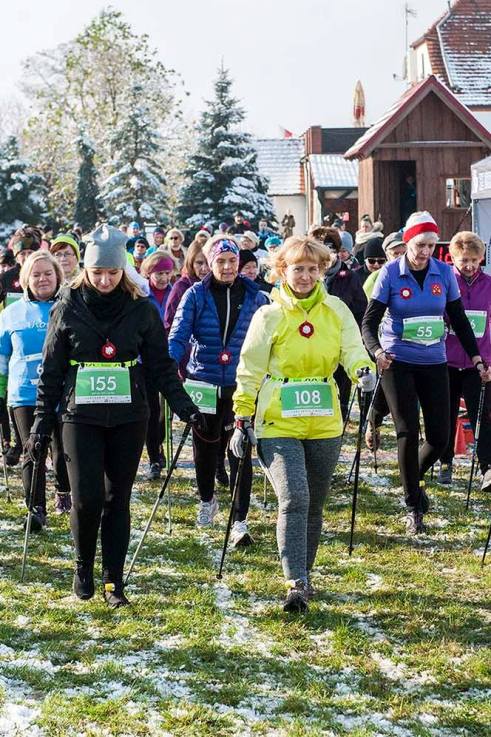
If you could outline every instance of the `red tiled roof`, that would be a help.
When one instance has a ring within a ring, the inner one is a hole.
[[[422,37],[411,45],[414,49],[426,41],[430,60],[432,72],[436,75],[456,93],[464,104],[474,106],[491,106],[491,0],[456,0],[449,11],[445,12],[428,30]]]
[[[360,159],[368,156],[389,134],[429,93],[433,92],[444,101],[451,110],[472,130],[474,134],[488,146],[491,147],[491,134],[460,101],[455,94],[448,89],[436,76],[430,75],[429,77],[410,87],[404,93],[385,114],[368,129],[345,154],[345,158],[351,159],[356,158]]]

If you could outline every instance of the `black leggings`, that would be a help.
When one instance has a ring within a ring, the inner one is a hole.
[[[338,387],[341,412],[343,421],[345,421],[348,413],[352,383],[349,377],[343,367],[340,364],[334,373],[334,378]]]
[[[71,526],[76,550],[77,562],[89,566],[94,563],[99,527],[101,528],[101,540],[103,571],[103,582],[122,582],[123,570],[129,542],[130,528],[130,497],[145,439],[147,421],[139,421],[113,427],[104,427],[84,424],[64,423],[62,432],[65,454],[72,493]]]
[[[55,475],[55,486],[58,492],[70,493],[70,488],[61,438],[61,431],[60,426],[56,424],[52,434],[51,445],[51,450],[53,462],[53,468]],[[34,419],[34,406],[13,407],[13,413],[18,431],[20,435],[22,446],[27,442]],[[38,481],[32,506],[40,506],[46,513],[46,468],[45,464],[47,452],[47,448],[40,461],[38,475]],[[22,465],[22,475],[26,504],[28,504],[32,479],[33,465],[32,460],[24,453]]]
[[[450,398],[450,439],[447,447],[441,456],[441,462],[451,464],[454,456],[454,447],[456,431],[456,424],[461,396],[464,398],[470,420],[474,433],[476,429],[477,415],[482,382],[476,368],[460,370],[449,366]],[[477,455],[481,471],[485,472],[491,465],[491,385],[489,382],[486,386],[479,440],[477,448]]]
[[[421,511],[421,497],[419,483],[428,468],[432,466],[447,446],[450,432],[449,387],[447,364],[417,365],[394,361],[382,375],[382,384],[385,396],[395,424],[398,446],[398,460],[406,504],[411,509]],[[419,404],[423,413],[425,441],[419,448]]]
[[[193,428],[193,450],[198,490],[201,501],[210,502],[214,494],[215,476],[221,447],[223,447],[224,437],[228,440],[233,431],[234,418],[232,407],[232,396],[224,398],[218,398],[216,415],[205,414],[207,430],[196,432]],[[238,492],[234,512],[234,520],[245,521],[249,509],[252,479],[251,445],[249,445],[243,467],[241,482]],[[230,468],[230,489],[232,494],[238,468],[238,460],[229,450],[228,457]]]
[[[161,447],[166,437],[165,433],[166,429],[165,424],[165,404],[157,389],[147,383],[147,399],[149,404],[150,412],[148,423],[146,439],[146,446],[150,464],[154,464],[159,463],[160,459]]]

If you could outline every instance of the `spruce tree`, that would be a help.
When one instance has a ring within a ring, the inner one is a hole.
[[[244,120],[245,114],[237,99],[231,96],[232,82],[226,69],[222,67],[218,72],[218,77],[214,85],[214,100],[208,101],[197,128],[197,144],[186,171],[188,181],[181,190],[178,214],[180,221],[194,228],[210,221],[216,225],[222,221],[232,223],[234,211],[241,210],[245,218],[254,223],[263,217],[270,219],[274,216],[272,203],[267,194],[268,181],[259,174],[256,161],[257,155],[249,134],[240,131],[237,126]]]
[[[134,105],[129,109],[127,117],[116,128],[113,138],[113,148],[116,153],[113,161],[111,174],[104,183],[101,194],[106,213],[109,217],[129,220],[161,222],[166,216],[166,182],[159,159],[162,146],[161,135],[158,130],[157,122],[147,103],[143,100]],[[143,90],[134,88],[132,99],[142,99]]]
[[[93,229],[97,221],[101,208],[98,183],[97,182],[97,172],[94,163],[94,149],[90,141],[84,133],[81,133],[77,143],[81,161],[78,174],[77,193],[74,219],[80,226],[83,232],[88,232]]]
[[[29,171],[29,163],[20,155],[18,142],[15,136],[10,136],[0,148],[0,235],[5,238],[13,232],[24,223],[36,224],[45,216],[46,202],[46,189],[43,178]]]

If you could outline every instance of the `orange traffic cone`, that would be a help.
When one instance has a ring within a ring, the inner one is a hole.
[[[466,455],[467,451],[467,446],[464,428],[464,420],[461,418],[457,418],[456,431],[454,447],[454,451],[455,455]]]

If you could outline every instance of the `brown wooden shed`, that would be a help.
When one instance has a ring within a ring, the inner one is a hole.
[[[413,210],[429,210],[440,226],[442,240],[449,240],[457,229],[471,229],[470,209],[471,175],[470,166],[491,152],[491,134],[442,82],[432,75],[408,89],[389,111],[363,134],[345,154],[346,159],[359,159],[359,216],[367,213],[373,218],[381,218],[384,224],[384,232],[388,233],[399,229]]]

